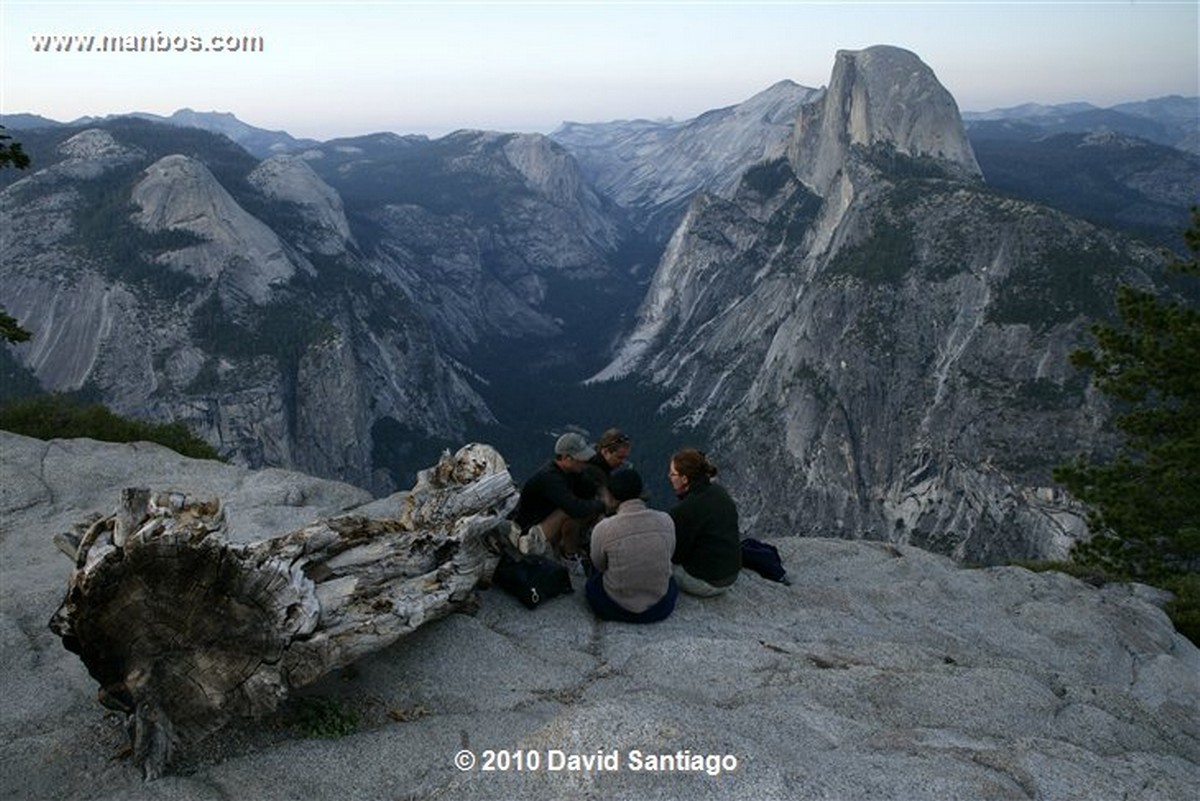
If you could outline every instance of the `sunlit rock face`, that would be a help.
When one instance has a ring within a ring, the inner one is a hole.
[[[344,209],[342,198],[316,174],[304,159],[298,156],[280,155],[265,159],[248,177],[248,181],[270,199],[293,203],[298,207],[306,224],[304,241],[312,250],[325,255],[341,255],[354,240]]]
[[[808,104],[801,112],[787,152],[801,180],[824,196],[835,175],[841,170],[851,148],[883,144],[906,156],[934,158],[964,178],[981,175],[953,97],[937,80],[932,70],[912,53],[895,47],[878,46],[859,51],[839,51],[824,102]]]
[[[1085,343],[1088,320],[1109,313],[1117,282],[1146,283],[1158,260],[1151,250],[1047,208],[990,194],[982,182],[952,99],[915,55],[893,48],[840,53],[826,94],[803,108],[785,157],[755,165],[728,199],[706,194],[694,200],[659,264],[632,330],[594,382],[641,376],[674,397],[661,409],[678,431],[707,443],[753,532],[861,537],[911,543],[970,561],[995,564],[1012,558],[1061,556],[1086,529],[1078,511],[1052,484],[1051,467],[1077,452],[1105,446],[1100,405],[1068,358],[1071,348]]]
[[[427,321],[411,301],[376,275],[357,252],[340,196],[302,160],[280,156],[261,163],[216,136],[126,120],[66,135],[56,158],[0,192],[0,212],[6,236],[0,303],[33,335],[29,342],[11,347],[11,356],[49,391],[85,391],[123,415],[158,422],[181,421],[234,462],[256,467],[287,465],[385,492],[395,486],[395,470],[379,463],[376,439],[381,430],[403,431],[410,441],[460,438],[466,427],[492,417],[458,365],[440,352]]]
[[[783,80],[739,104],[707,112],[690,120],[628,120],[605,123],[567,123],[550,135],[573,154],[599,191],[633,213],[633,223],[654,238],[666,240],[693,196],[700,190],[724,196],[733,191],[745,170],[757,162],[780,155],[791,138],[799,107],[822,95],[822,91]]]

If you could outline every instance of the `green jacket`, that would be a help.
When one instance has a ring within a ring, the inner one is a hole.
[[[676,542],[672,561],[680,565],[691,575],[716,586],[727,586],[735,581],[741,566],[741,551],[737,507],[724,488],[707,480],[693,481],[687,495],[669,512],[675,523]]]

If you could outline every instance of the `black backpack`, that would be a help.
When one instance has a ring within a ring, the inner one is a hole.
[[[534,609],[545,601],[557,596],[573,592],[569,570],[552,557],[535,554],[522,554],[514,544],[512,536],[517,532],[515,524],[495,526],[484,535],[484,544],[500,557],[492,577],[491,583],[515,597],[529,609]]]
[[[742,566],[758,573],[769,580],[785,584],[790,584],[776,546],[751,538],[741,539],[741,550]]]
[[[515,597],[529,609],[534,609],[548,599],[573,592],[569,570],[552,557],[532,554],[522,554],[514,549],[504,549],[492,578],[493,583]]]

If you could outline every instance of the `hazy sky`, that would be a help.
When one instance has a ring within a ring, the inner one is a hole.
[[[65,122],[83,115],[144,111],[167,115],[179,108],[231,112],[252,125],[320,139],[379,131],[440,135],[459,128],[550,132],[562,122],[671,117],[682,119],[739,102],[785,78],[812,88],[827,85],[837,50],[888,44],[908,48],[928,64],[966,112],[1028,103],[1087,101],[1102,106],[1171,94],[1200,95],[1200,4],[1193,0],[1146,2],[852,2],[620,2],[457,1],[283,2],[260,0],[192,2],[0,0],[0,113],[32,112]],[[98,52],[105,35],[123,43],[141,36],[168,48],[166,52]],[[262,38],[259,52],[228,52],[230,35]],[[79,52],[79,43],[94,35],[93,52]],[[63,37],[79,37],[65,53]]]

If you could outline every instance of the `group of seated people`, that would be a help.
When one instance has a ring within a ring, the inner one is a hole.
[[[670,458],[667,475],[678,502],[667,512],[652,509],[647,503],[642,475],[627,465],[631,440],[618,429],[608,429],[593,446],[581,435],[570,431],[556,439],[554,457],[523,484],[514,519],[520,532],[517,546],[523,553],[553,553],[578,574],[587,575],[585,595],[591,608],[600,619],[646,624],[664,619],[673,611],[679,591],[702,597],[721,595],[735,583],[741,566],[741,546],[736,505],[724,488],[713,480],[718,470],[701,450],[681,449]]]

